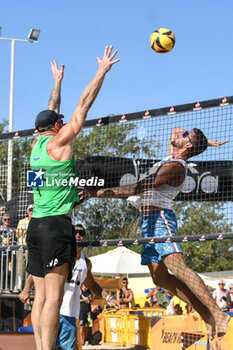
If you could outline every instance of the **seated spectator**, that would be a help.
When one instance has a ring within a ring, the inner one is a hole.
[[[185,305],[186,313],[188,313],[192,312],[193,309],[191,305],[187,304]]]
[[[150,303],[147,301],[145,302],[143,307],[145,308],[149,308],[150,307]],[[135,306],[136,308],[136,305]]]
[[[139,305],[138,303],[134,305],[134,308],[140,308],[140,303]]]
[[[225,290],[225,282],[224,280],[220,280],[218,283],[218,287],[216,289],[213,293],[213,297],[220,309],[222,309],[222,311],[227,311],[228,309],[227,300],[228,292],[226,288]]]
[[[228,292],[227,302],[228,306],[228,310],[229,312],[233,312],[233,283],[229,285]]]
[[[119,301],[120,304],[120,308],[128,308],[132,306],[132,303],[134,299],[134,295],[132,290],[128,288],[128,280],[125,276],[122,281],[122,288],[118,290],[116,296],[116,300]]]
[[[182,315],[183,313],[183,311],[180,305],[178,304],[177,303],[174,307],[175,314],[178,315]]]
[[[174,305],[179,304],[180,308],[181,306],[182,312],[185,316],[188,312],[187,309],[193,310],[191,309],[193,308],[186,303],[176,296],[173,297],[174,301]]]

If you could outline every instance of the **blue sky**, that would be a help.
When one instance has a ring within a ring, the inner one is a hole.
[[[119,50],[118,56],[122,60],[108,74],[98,97],[87,118],[98,118],[113,113],[127,113],[232,95],[233,87],[233,51],[232,46],[233,28],[232,23],[233,3],[229,0],[222,3],[218,1],[183,1],[168,0],[161,2],[147,0],[143,1],[123,0],[112,2],[104,0],[96,1],[92,0],[86,1],[70,0],[66,1],[42,0],[40,2],[8,0],[1,4],[1,15],[2,37],[25,39],[31,28],[37,28],[41,30],[38,44],[16,43],[15,58],[14,119],[14,130],[34,127],[34,120],[37,113],[46,107],[53,84],[50,62],[55,59],[66,66],[63,84],[61,112],[65,114],[67,122],[71,116],[78,102],[81,92],[91,80],[97,69],[96,56],[102,56],[105,45],[112,45]],[[0,119],[8,119],[9,109],[10,67],[10,42],[0,40]],[[150,34],[159,27],[171,28],[176,37],[176,45],[172,52],[163,55],[153,52],[149,44]]]

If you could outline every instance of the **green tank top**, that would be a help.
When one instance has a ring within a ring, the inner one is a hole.
[[[68,214],[72,210],[74,203],[79,201],[75,183],[76,171],[75,161],[73,156],[71,160],[63,161],[56,161],[50,158],[47,152],[47,145],[49,141],[53,136],[40,136],[37,140],[32,149],[30,160],[30,165],[32,170],[37,171],[41,170],[43,174],[41,178],[43,180],[39,187],[33,187],[34,197],[34,208],[32,217],[38,218],[41,217]]]

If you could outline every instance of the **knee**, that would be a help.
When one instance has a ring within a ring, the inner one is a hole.
[[[54,309],[58,309],[60,310],[62,299],[62,297],[61,297],[57,295],[58,296],[52,296],[46,297],[46,306],[49,307],[53,308]]]
[[[35,293],[35,297],[34,299],[33,306],[34,304],[38,305],[42,305],[43,306],[46,300],[44,293],[43,295],[42,295]]]

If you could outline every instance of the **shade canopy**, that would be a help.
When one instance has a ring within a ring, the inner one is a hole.
[[[90,259],[92,263],[92,273],[97,276],[117,276],[121,277],[124,276],[133,277],[148,276],[150,275],[148,267],[141,265],[141,255],[131,250],[124,247],[119,247],[103,254],[91,257]]]

